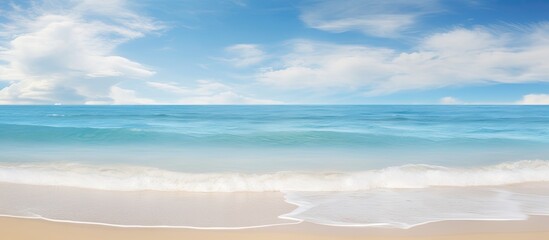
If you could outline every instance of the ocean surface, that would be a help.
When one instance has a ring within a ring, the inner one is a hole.
[[[108,205],[145,206],[159,205],[171,198],[169,207],[177,208],[179,193],[198,194],[281,193],[285,201],[296,206],[295,210],[276,216],[288,223],[303,222],[340,226],[359,226],[407,228],[430,222],[448,220],[522,220],[531,215],[549,215],[549,106],[471,106],[403,105],[349,106],[332,105],[328,106],[0,106],[0,215],[44,218],[54,220],[133,226],[203,227],[233,228],[270,225],[269,222],[239,224],[191,225],[182,220],[185,213],[152,217],[154,211],[124,219],[123,215],[114,217]],[[71,198],[69,190],[57,195],[51,191],[23,190],[29,187],[75,189]],[[104,197],[103,202],[97,198],[80,197],[91,194]],[[92,213],[85,211],[75,211],[76,207],[94,209]],[[147,205],[139,205],[145,199]]]

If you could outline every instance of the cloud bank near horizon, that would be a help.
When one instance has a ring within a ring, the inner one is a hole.
[[[446,32],[436,33],[421,39],[411,51],[399,51],[391,48],[336,44],[304,40],[292,41],[289,52],[279,57],[279,67],[266,69],[260,72],[258,77],[263,83],[281,88],[297,89],[301,88],[314,89],[348,89],[362,90],[367,95],[383,95],[408,90],[440,88],[451,86],[503,83],[549,82],[549,21],[529,26],[525,26],[520,29],[495,29],[478,27],[473,29],[457,28]]]

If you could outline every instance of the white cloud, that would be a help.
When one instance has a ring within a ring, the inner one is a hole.
[[[280,57],[275,67],[263,68],[258,75],[258,80],[269,85],[287,89],[321,89],[333,91],[339,91],[343,89],[364,91],[368,95],[382,95],[404,90],[437,88],[449,86],[494,83],[517,83],[549,81],[549,23],[545,23],[524,27],[520,31],[500,29],[476,28],[471,29],[459,28],[423,38],[412,51],[399,51],[395,49],[372,47],[360,45],[342,45],[300,40],[292,42],[288,53]]]
[[[110,90],[110,92],[109,96],[113,101],[114,104],[151,104],[155,103],[155,101],[150,99],[142,98],[136,96],[136,92],[132,90],[126,89],[116,86],[112,86]]]
[[[58,82],[50,80],[37,80],[33,81],[19,81],[12,83],[8,86],[0,90],[0,104],[11,104],[15,103],[20,104],[48,104],[61,102],[66,103],[81,103],[85,101],[85,98],[79,94],[74,88],[66,87]]]
[[[237,67],[245,67],[257,64],[261,62],[266,58],[265,53],[261,50],[259,46],[254,44],[237,44],[228,47],[224,50],[228,53],[229,57],[220,60],[228,62]]]
[[[147,85],[153,88],[161,90],[167,92],[175,93],[180,94],[187,94],[191,93],[191,90],[183,87],[181,87],[174,83],[167,83],[161,82],[149,81],[148,80]]]
[[[349,0],[332,1],[328,0],[321,0],[313,3],[302,8],[301,18],[307,26],[325,31],[332,32],[358,31],[368,35],[384,37],[394,37],[413,26],[417,22],[420,17],[438,10],[438,5],[436,0],[413,1],[405,0],[379,1]]]
[[[439,100],[439,103],[445,105],[462,104],[463,102],[458,99],[453,97],[447,96],[448,97],[444,97]]]
[[[235,92],[233,88],[227,85],[218,82],[206,80],[200,80],[196,82],[196,86],[188,87],[181,86],[173,83],[151,82],[152,81],[146,83],[151,87],[166,92],[175,94],[174,100],[169,103],[184,104],[280,104],[280,102],[271,100],[259,99],[243,95]]]
[[[339,45],[300,40],[293,43],[291,52],[281,58],[281,63],[282,67],[277,69],[264,69],[258,78],[265,83],[282,88],[313,89],[337,88],[354,89],[361,86],[366,83],[369,84],[382,80],[391,75],[389,67],[385,62],[385,57],[392,55],[393,51],[389,49],[378,49],[361,46],[347,45]]]
[[[132,39],[138,38],[159,28],[154,21],[131,11],[126,1],[56,0],[34,5],[28,9],[14,8],[9,20],[1,34],[6,41],[0,43],[3,47],[0,51],[0,80],[9,81],[10,85],[0,90],[0,103],[80,103],[98,101],[117,101],[111,97],[112,86],[125,79],[149,77],[155,73],[151,69],[127,58],[115,55],[114,50],[118,45]]]
[[[530,105],[549,105],[549,94],[527,94],[529,95],[524,95],[521,100],[517,102],[517,104]]]

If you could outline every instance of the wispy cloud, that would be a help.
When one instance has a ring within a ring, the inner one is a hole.
[[[154,20],[133,11],[126,1],[52,0],[41,4],[37,3],[25,8],[14,5],[1,34],[4,40],[0,43],[3,47],[0,51],[0,80],[11,82],[8,86],[0,90],[0,103],[82,103],[90,101],[115,101],[111,96],[113,86],[124,79],[143,78],[155,74],[150,68],[124,57],[114,54],[115,48],[120,44],[143,36],[161,28]]]
[[[383,1],[345,0],[338,1],[320,0],[307,5],[302,8],[301,19],[307,26],[321,30],[336,33],[350,31],[358,31],[368,35],[383,37],[394,37],[399,36],[402,31],[405,31],[412,27],[419,21],[421,17],[434,12],[439,11],[438,1],[434,0],[414,1],[403,0]]]
[[[172,99],[169,103],[176,104],[279,104],[282,102],[264,99],[260,99],[237,93],[234,88],[219,82],[208,80],[200,80],[196,82],[195,86],[181,86],[175,83],[167,83],[150,81],[146,83],[151,87],[168,93],[173,93]]]
[[[266,56],[263,50],[261,50],[260,46],[255,44],[235,44],[224,49],[228,56],[225,58],[220,58],[219,60],[227,62],[237,67],[246,67],[258,64],[265,60]]]
[[[231,2],[241,7],[246,7],[247,5],[247,1],[245,0],[231,0]]]
[[[357,90],[364,91],[366,95],[381,95],[406,90],[439,88],[448,86],[495,83],[520,83],[549,81],[549,22],[519,28],[488,28],[478,27],[470,29],[458,28],[445,32],[433,34],[421,40],[412,51],[400,51],[389,48],[370,47],[361,45],[344,45],[302,40],[292,42],[290,51],[279,58],[278,67],[265,68],[257,75],[260,82],[277,87],[292,89],[328,89],[333,91],[348,90]]]
[[[136,92],[135,90],[125,89],[118,86],[111,86],[109,96],[112,100],[112,102],[107,102],[108,105],[109,103],[116,104],[153,104],[157,102],[155,100],[146,98],[138,97]],[[93,104],[93,102],[89,102],[89,101],[85,103],[88,104]]]

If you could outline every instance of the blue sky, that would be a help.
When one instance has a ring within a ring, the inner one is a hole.
[[[320,104],[549,104],[549,2],[542,0],[520,1],[427,0],[422,1],[322,0],[289,1],[279,0],[229,0],[223,1],[201,0],[147,0],[143,1],[53,0],[15,1],[1,0],[0,5],[0,104]]]

